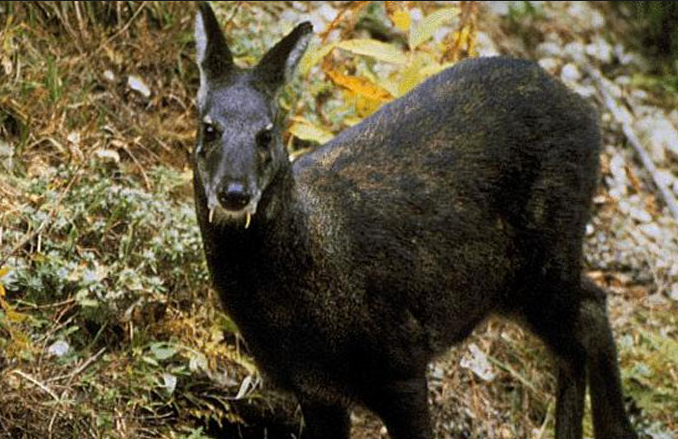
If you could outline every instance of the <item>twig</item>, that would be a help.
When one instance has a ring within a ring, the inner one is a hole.
[[[61,24],[72,37],[74,41],[80,40],[76,34],[70,25],[68,21],[67,13],[63,8],[63,3],[60,5],[56,2],[51,4],[54,13],[58,19]],[[79,52],[84,53],[79,43],[76,47]],[[61,11],[60,9],[59,5],[61,6]]]
[[[226,25],[229,25],[234,18],[239,9],[242,5],[245,2],[241,1],[238,1],[233,9],[233,10],[230,16],[226,21]]]
[[[46,227],[54,218],[58,209],[61,205],[64,198],[79,175],[79,172],[84,162],[84,160],[75,170],[56,202],[54,207],[50,211],[48,217],[34,230],[26,235],[25,238],[12,248],[0,261],[0,267],[4,266],[8,259],[16,252],[28,243]]]
[[[123,150],[128,154],[139,169],[143,178],[146,189],[150,191],[151,189],[151,185],[147,175],[144,168],[131,151],[127,146],[123,146]]]
[[[552,414],[552,410],[553,406],[552,401],[550,400],[547,407],[543,422],[541,426],[538,431],[537,435],[535,439],[541,439],[543,436],[548,423],[550,420]]]
[[[50,378],[45,382],[52,382],[57,381],[68,378],[70,383],[72,379],[83,371],[91,364],[97,360],[99,356],[100,356],[105,352],[106,348],[101,348],[99,351],[85,361],[77,368],[70,373]]]
[[[18,299],[16,303],[24,306],[15,310],[22,312],[29,309],[34,310],[43,309],[56,308],[76,302],[74,298],[70,297],[70,298],[57,302],[42,305],[38,305]]]
[[[101,44],[99,46],[94,53],[97,53],[109,43],[120,35],[127,30],[132,23],[145,7],[148,2],[144,1],[134,13],[130,19],[117,31],[114,34]]]
[[[337,15],[327,27],[319,35],[320,39],[323,44],[325,43],[331,31],[336,28],[343,18],[343,17],[348,11],[354,12],[358,11],[367,5],[368,1],[353,1],[344,6]]]
[[[622,126],[622,130],[627,139],[638,155],[643,165],[651,175],[652,178],[673,217],[678,221],[678,203],[673,195],[663,182],[659,175],[656,167],[651,158],[643,148],[640,141],[629,123],[632,117],[628,111],[616,103],[615,99],[609,91],[607,86],[603,81],[601,73],[589,66],[585,66],[585,70],[591,77],[594,81],[600,93],[607,108],[612,114],[616,121]]]
[[[488,355],[487,357],[489,361],[497,366],[507,372],[519,381],[536,395],[540,394],[535,385],[526,378],[522,376],[519,372],[514,369],[508,364],[504,363],[498,359],[492,356]]]
[[[9,373],[18,375],[32,383],[50,395],[55,401],[60,402],[59,397],[48,387],[31,376],[17,369]]]

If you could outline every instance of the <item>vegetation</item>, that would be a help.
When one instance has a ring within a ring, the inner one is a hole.
[[[264,386],[234,325],[221,310],[209,286],[193,210],[190,168],[187,159],[194,137],[194,98],[197,86],[192,33],[193,7],[171,2],[0,2],[0,277],[0,438],[206,438],[218,435],[264,437],[263,431],[295,431],[300,419],[294,403]],[[306,13],[327,23],[300,66],[299,79],[279,97],[289,113],[286,142],[299,155],[408,91],[428,76],[465,57],[477,55],[480,29],[491,35],[508,32],[536,45],[550,26],[542,5],[515,1],[509,15],[494,23],[476,3],[388,2],[313,3],[309,2],[227,2],[215,6],[238,63],[250,66]],[[492,319],[470,340],[430,367],[436,429],[454,437],[486,432],[487,437],[549,437],[553,425],[554,380],[540,343],[513,325]],[[660,287],[670,268],[657,267],[649,256],[642,270],[623,268],[599,270],[593,276],[613,290],[611,307],[629,401],[636,426],[649,437],[667,439],[678,433],[678,339],[675,301],[647,304],[650,293],[668,294],[672,286]],[[374,437],[380,427],[368,413],[356,412],[358,437]],[[612,227],[618,219],[615,206],[598,207],[596,227]],[[491,380],[473,367],[485,357],[495,376]],[[645,186],[638,183],[635,194],[646,193]],[[607,127],[606,137],[619,136]]]
[[[645,34],[643,40],[650,45],[653,55],[669,59],[675,59],[678,54],[678,16],[678,5],[668,2],[638,1],[640,2],[624,2],[629,9],[628,14],[635,18],[640,20],[639,24],[642,30]]]

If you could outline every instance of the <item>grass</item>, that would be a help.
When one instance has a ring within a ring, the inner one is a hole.
[[[235,326],[221,310],[208,282],[192,206],[191,173],[186,159],[193,143],[197,70],[193,62],[192,7],[168,2],[26,3],[0,2],[0,315],[0,438],[188,438],[264,436],[263,429],[289,431],[298,428],[299,414],[294,403],[263,386]],[[390,12],[379,2],[351,3],[333,26],[343,41],[374,32],[374,22],[387,24],[395,39],[390,43],[406,60],[398,69],[371,56],[368,49],[334,48],[328,57],[319,56],[281,96],[282,106],[291,114],[285,139],[294,153],[313,147],[321,137],[335,134],[398,95],[450,61],[474,54],[477,13],[468,8],[446,23],[434,15],[415,38],[390,24]],[[467,341],[431,367],[431,394],[437,431],[455,437],[551,437],[554,417],[554,380],[542,344],[515,326],[491,319]],[[638,427],[656,439],[678,429],[678,402],[674,385],[678,368],[675,306],[641,310],[616,327],[624,378]],[[230,2],[216,7],[238,63],[251,66],[287,29],[280,17],[288,6],[273,2]],[[496,376],[489,384],[458,364],[472,342],[487,354]],[[358,411],[355,431],[358,437],[375,437],[380,427],[371,415]],[[440,42],[425,38],[416,48],[407,46],[441,24],[451,25]],[[148,99],[127,87],[128,75],[138,76],[152,90]],[[511,21],[525,14],[538,21],[539,13],[514,10]],[[331,42],[316,41],[311,51],[320,54]],[[437,7],[425,2],[422,15],[427,18]],[[303,9],[318,7],[301,2]],[[374,98],[377,86],[383,98]],[[65,354],[52,353],[67,346]]]

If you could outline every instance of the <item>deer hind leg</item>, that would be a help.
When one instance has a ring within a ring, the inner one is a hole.
[[[547,288],[534,306],[528,308],[526,317],[531,327],[550,349],[556,360],[557,370],[556,439],[581,439],[585,392],[587,381],[591,392],[595,438],[600,439],[633,439],[637,437],[631,427],[623,406],[623,400],[615,346],[605,308],[605,293],[585,278],[580,284]]]
[[[576,292],[576,286],[556,287],[554,283],[542,282],[538,292],[534,296],[529,298],[524,308],[524,317],[530,329],[543,340],[555,358],[557,383],[556,404],[556,439],[582,439],[583,434],[582,427],[586,386],[586,348],[577,335],[577,326],[579,303]]]
[[[584,279],[582,283],[582,289],[586,298],[582,303],[580,310],[579,323],[581,337],[587,351],[588,382],[591,394],[594,430],[596,439],[610,438],[617,439],[632,439],[637,437],[630,424],[623,405],[623,395],[619,370],[617,360],[617,353],[605,306],[605,293],[589,279]]]
[[[302,439],[349,439],[350,431],[350,421],[347,408],[337,405],[331,405],[305,398],[299,398],[304,420],[304,428],[301,435]]]
[[[423,370],[420,376],[413,377],[385,383],[377,384],[364,395],[364,404],[382,419],[392,439],[433,439],[427,397],[427,384]]]

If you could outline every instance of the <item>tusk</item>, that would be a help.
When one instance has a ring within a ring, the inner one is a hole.
[[[209,217],[208,219],[210,224],[213,222],[214,213],[215,209],[215,207],[211,207],[213,208],[210,208]]]
[[[251,221],[251,216],[250,212],[246,212],[246,219],[245,228],[246,230],[249,226]]]

